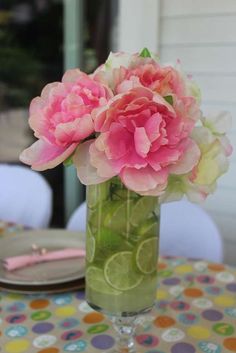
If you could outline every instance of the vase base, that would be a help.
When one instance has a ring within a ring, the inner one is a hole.
[[[151,306],[142,310],[129,312],[120,312],[112,313],[114,312],[109,312],[98,306],[94,304],[87,301],[88,305],[93,309],[96,311],[100,312],[109,317],[124,317],[122,318],[129,317],[137,317],[141,315],[145,315],[151,312],[154,306],[154,305]]]

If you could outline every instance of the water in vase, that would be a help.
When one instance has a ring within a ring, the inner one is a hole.
[[[86,274],[86,297],[89,304],[96,310],[115,316],[131,317],[147,311],[152,308],[156,296],[157,274],[157,268],[159,220],[159,205],[156,197],[144,196],[139,195],[127,189],[118,178],[114,178],[104,183],[87,187],[87,234],[86,251],[87,255]]]

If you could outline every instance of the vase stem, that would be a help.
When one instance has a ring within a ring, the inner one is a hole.
[[[136,352],[134,339],[135,331],[137,323],[136,322],[137,318],[135,316],[133,317],[113,317],[111,318],[113,325],[114,328],[118,334],[116,338],[116,341],[117,353],[134,353]]]

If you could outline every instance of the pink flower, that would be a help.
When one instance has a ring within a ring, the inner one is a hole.
[[[199,92],[197,87],[191,79],[181,71],[180,65],[179,61],[175,67],[171,66],[161,66],[157,58],[152,53],[152,57],[141,57],[138,53],[131,55],[121,52],[117,53],[111,53],[108,58],[105,64],[100,66],[93,74],[94,79],[104,83],[110,87],[116,95],[118,93],[123,93],[133,88],[140,86],[146,87],[163,96],[174,95],[179,97],[189,96],[193,96],[199,100]]]
[[[34,131],[34,135],[39,139],[34,144],[22,152],[20,156],[21,161],[32,166],[36,170],[43,170],[54,167],[62,162],[72,154],[80,142],[94,132],[94,126],[91,114],[94,109],[105,105],[112,94],[110,90],[100,83],[95,81],[87,75],[78,69],[67,70],[61,82],[55,82],[48,85],[43,89],[41,96],[33,99],[30,106],[30,113],[29,124]]]
[[[117,93],[125,92],[130,89],[141,85],[150,89],[164,97],[170,95],[174,94],[181,97],[186,95],[185,85],[184,81],[180,75],[177,70],[170,66],[166,67],[161,67],[158,63],[154,62],[154,63],[143,64],[133,69],[127,69],[125,74],[121,82],[117,85],[116,89]]]
[[[83,156],[77,157],[77,151],[73,162],[77,165],[78,175],[86,185],[91,182],[82,171],[78,160],[87,160],[90,153],[90,174],[94,171],[97,175],[97,183],[109,179],[118,174],[126,187],[142,195],[160,195],[167,186],[169,174],[182,174],[190,172],[198,162],[200,155],[200,151],[197,145],[189,136],[195,123],[189,113],[194,111],[195,100],[189,101],[187,105],[182,106],[176,97],[173,107],[159,95],[144,87],[136,87],[128,92],[118,95],[109,101],[108,105],[97,110],[93,115],[96,132],[100,132],[99,136],[85,148],[81,149]],[[94,176],[92,179],[94,184]]]

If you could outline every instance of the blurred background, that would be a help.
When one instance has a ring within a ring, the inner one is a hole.
[[[0,0],[0,163],[20,164],[18,157],[20,152],[31,144],[34,138],[28,126],[28,107],[32,98],[40,94],[41,90],[48,82],[60,80],[66,68],[79,67],[89,74],[99,65],[104,62],[110,51],[120,51],[139,52],[144,46],[159,54],[162,63],[174,63],[180,58],[184,70],[192,75],[202,90],[202,109],[206,114],[223,110],[231,111],[233,119],[233,127],[229,135],[235,151],[236,147],[236,131],[234,122],[236,114],[236,0],[230,0],[97,0]],[[225,250],[225,263],[236,263],[236,186],[235,182],[236,168],[236,157],[233,153],[229,172],[220,179],[217,192],[202,205],[214,219],[223,237]],[[58,166],[57,168],[41,173],[51,185],[53,192],[53,211],[50,227],[64,227],[73,210],[84,200],[85,193],[77,178],[73,167]]]

